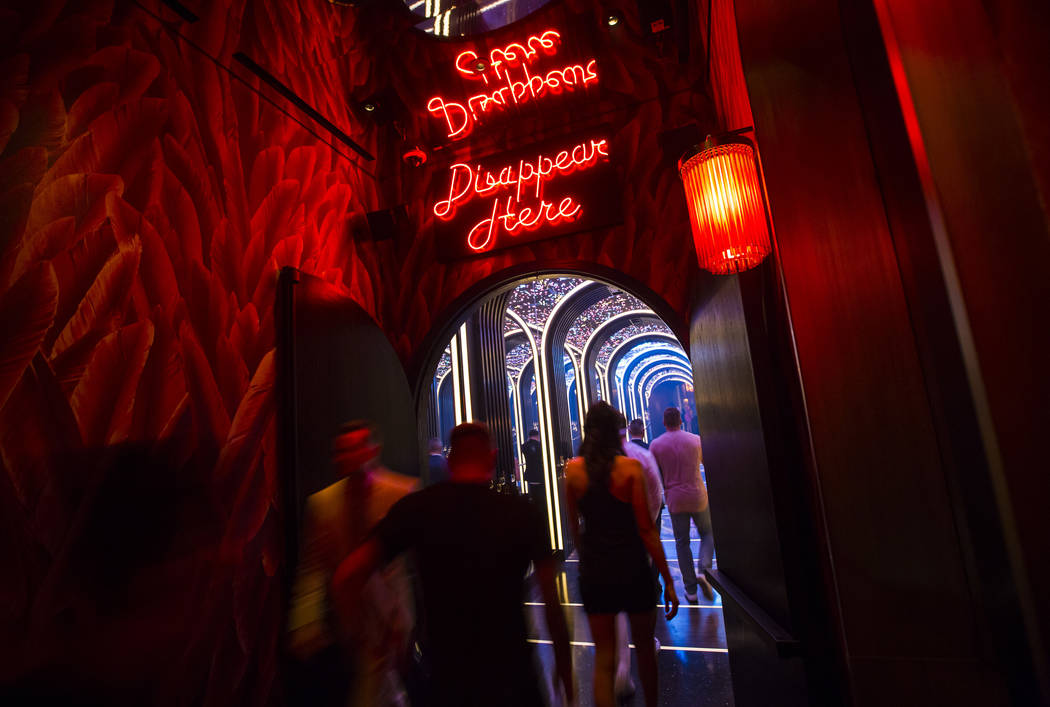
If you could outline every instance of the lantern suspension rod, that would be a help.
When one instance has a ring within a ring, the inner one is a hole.
[[[753,133],[756,131],[752,125],[745,127],[713,134],[706,135],[707,137],[716,141],[729,137],[740,135],[747,133]]]

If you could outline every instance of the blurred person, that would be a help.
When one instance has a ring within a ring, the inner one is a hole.
[[[682,404],[681,416],[682,420],[682,427],[687,431],[692,431],[695,427],[694,423],[695,417],[692,406],[688,399],[683,399]]]
[[[665,408],[663,420],[667,431],[651,442],[650,449],[662,472],[665,486],[665,495],[676,543],[676,548],[687,601],[694,604],[698,602],[697,591],[698,585],[707,601],[714,600],[714,591],[702,571],[711,566],[714,548],[707,490],[701,477],[702,449],[700,437],[683,429],[680,411],[674,407]],[[690,521],[694,524],[700,537],[698,569],[694,570],[690,541]]]
[[[429,440],[428,447],[428,475],[427,484],[433,484],[442,482],[448,480],[449,476],[448,464],[444,454],[443,446],[439,438],[435,437]]]
[[[664,579],[666,615],[669,620],[676,615],[679,603],[656,529],[653,525],[646,490],[645,472],[638,461],[624,456],[620,434],[620,414],[605,402],[601,401],[592,406],[586,417],[581,457],[569,460],[565,471],[566,495],[570,528],[579,553],[580,588],[595,647],[594,699],[596,707],[609,707],[615,702],[614,677],[616,659],[615,616],[621,612],[627,612],[638,657],[639,671],[647,706],[657,704],[657,669],[654,639],[657,593],[649,561],[650,557]]]
[[[628,429],[630,442],[647,450],[649,449],[649,444],[644,440],[645,434],[645,429],[643,420],[639,418],[635,418],[629,422]]]
[[[466,422],[453,429],[449,456],[450,482],[431,486],[396,503],[368,541],[341,564],[332,585],[338,602],[354,607],[361,579],[404,553],[414,554],[422,595],[421,644],[432,675],[427,704],[439,707],[497,705],[509,707],[543,705],[542,693],[534,667],[532,646],[528,643],[524,607],[527,570],[532,563],[544,603],[547,622],[553,642],[558,681],[569,699],[575,697],[567,626],[556,594],[554,559],[546,542],[547,536],[535,503],[490,489],[497,457],[486,425]]]
[[[355,421],[342,426],[333,442],[333,465],[339,480],[307,498],[304,518],[303,547],[293,588],[289,619],[289,650],[301,661],[318,665],[323,674],[343,687],[323,689],[307,684],[300,695],[306,703],[320,700],[322,704],[391,705],[403,704],[403,693],[393,667],[398,653],[404,651],[411,621],[411,593],[403,567],[392,567],[388,572],[370,574],[361,593],[362,609],[351,613],[335,611],[329,590],[331,579],[338,565],[365,540],[370,531],[397,501],[415,489],[417,480],[386,470],[379,462],[381,447],[369,422]],[[341,679],[332,675],[339,670],[346,673]]]
[[[655,459],[647,449],[628,441],[629,428],[625,428],[626,422],[624,416],[620,414],[620,440],[625,455],[639,462],[643,468],[648,509],[658,533],[660,526],[660,517],[664,500],[662,482]],[[614,681],[615,694],[619,698],[631,695],[635,690],[631,676],[631,657],[629,645],[628,624],[627,614],[619,613],[616,618],[617,664]],[[659,583],[659,573],[653,566],[654,582]]]

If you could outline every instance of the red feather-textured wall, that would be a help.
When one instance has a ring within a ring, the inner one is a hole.
[[[358,178],[346,162],[194,46],[133,5],[51,2],[6,12],[2,85],[0,310],[5,334],[0,345],[0,488],[4,521],[0,583],[3,659],[0,678],[44,681],[63,662],[85,681],[119,687],[116,694],[153,701],[265,704],[272,695],[279,621],[279,527],[275,512],[273,306],[276,272],[290,264],[338,281],[355,279],[343,237],[350,212],[360,211]],[[125,442],[168,440],[163,471],[183,478],[133,484],[154,493],[125,494],[109,522],[119,528],[114,546],[84,549],[83,532],[111,484],[93,475],[96,449]],[[77,553],[84,550],[101,562],[134,551],[126,542],[170,504],[176,516],[168,547],[142,548],[148,557],[116,559],[142,565],[124,584],[92,591]],[[223,34],[192,37],[205,50],[236,41],[239,9],[224,8],[227,24],[206,17],[201,29]],[[372,291],[358,284],[356,297],[371,309]]]
[[[425,238],[376,244],[348,237],[367,211],[397,202],[408,203],[415,233],[426,233],[430,218],[419,205],[432,173],[402,176],[401,143],[390,130],[361,124],[351,113],[351,97],[394,88],[413,107],[428,89],[428,75],[456,50],[420,37],[396,14],[365,17],[321,1],[199,3],[200,21],[183,22],[161,3],[44,0],[0,11],[0,322],[0,512],[0,680],[45,685],[59,666],[77,666],[62,676],[69,689],[99,690],[113,701],[264,705],[277,697],[281,565],[274,434],[274,293],[278,268],[290,264],[339,284],[382,324],[407,362],[453,301],[478,280],[531,260],[603,265],[642,281],[682,313],[696,269],[680,187],[662,160],[656,137],[659,130],[711,116],[699,73],[639,43],[636,18],[625,9],[634,44],[606,46],[602,61],[615,113],[611,143],[622,172],[625,225],[446,265],[435,264],[434,244]],[[349,151],[230,60],[242,50],[381,158],[374,164],[337,153]],[[126,443],[143,443],[152,465],[127,478],[99,478],[99,450]],[[565,17],[601,20],[598,2],[556,3]],[[92,582],[93,563],[134,567],[107,583]],[[514,32],[529,32],[550,20],[542,16]],[[425,116],[407,128],[423,135]],[[92,535],[99,521],[110,530]]]

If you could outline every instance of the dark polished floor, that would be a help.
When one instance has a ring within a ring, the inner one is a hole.
[[[657,619],[656,636],[662,645],[658,657],[660,684],[660,705],[666,707],[720,707],[733,705],[725,632],[720,598],[716,595],[714,602],[706,602],[701,595],[698,604],[682,604],[677,617],[668,622],[661,616]],[[585,707],[592,705],[593,646],[586,617],[583,611],[578,586],[578,564],[571,555],[558,582],[562,602],[566,607],[578,686],[578,706]],[[537,644],[537,654],[548,684],[553,674],[553,652],[543,616],[542,603],[535,588],[527,604],[532,634],[529,638]],[[669,520],[665,512],[661,534],[678,595],[684,602],[684,593]],[[640,691],[624,704],[643,705],[636,661],[632,661],[634,680]],[[695,538],[691,544],[695,561],[698,542]]]

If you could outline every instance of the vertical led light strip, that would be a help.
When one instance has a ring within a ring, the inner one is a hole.
[[[438,424],[440,431],[440,421],[442,418],[442,408],[440,396],[441,386],[449,375],[451,371],[446,371],[445,375],[435,379],[434,393],[435,407],[439,421]]]
[[[459,372],[458,336],[454,336],[451,341],[451,368],[453,379],[454,412],[456,425],[462,424],[463,420],[463,416],[461,398],[461,386]]]
[[[582,362],[579,366],[571,350],[566,350],[574,371],[574,386],[576,389],[577,398],[578,420],[580,428],[581,440],[585,416],[584,400],[586,396],[583,390],[583,383],[581,379]]]
[[[520,384],[520,378],[513,378],[512,376],[511,381],[513,389],[513,405],[512,405],[517,435],[515,439],[515,458],[518,460],[519,476],[518,482],[520,490],[524,495],[527,491],[524,475],[524,465],[521,452],[521,447],[527,439],[525,436],[526,432],[523,429],[523,419],[521,403]]]
[[[463,384],[465,407],[465,421],[469,422],[474,420],[472,409],[470,377],[469,360],[469,350],[467,336],[467,325],[465,321],[460,328],[458,336],[461,340],[460,349],[462,353],[461,357],[463,370]]]
[[[556,453],[553,436],[552,400],[545,395],[545,400],[540,412],[541,430],[541,441],[550,456],[545,455],[545,469],[548,481],[546,491],[548,512],[555,549],[563,549],[563,544],[560,524],[560,507],[558,502],[557,483]],[[540,357],[542,386],[545,392],[551,391],[551,376],[548,370],[546,356],[541,353]],[[541,342],[541,351],[545,353],[550,317],[544,327]]]
[[[656,317],[657,315],[650,309],[635,309],[621,312],[611,317],[594,328],[590,333],[583,347],[581,357],[581,363],[585,366],[595,340],[596,335],[599,331],[606,330],[611,326],[618,330],[624,327],[615,327],[615,322],[622,321],[629,323],[631,319],[642,316],[647,316]],[[602,389],[605,395],[605,399],[608,403],[608,389]],[[589,409],[589,394],[585,405],[585,409]],[[588,389],[591,385],[589,377],[587,383]],[[597,370],[597,361],[595,366]]]
[[[560,517],[560,500],[558,494],[558,483],[553,433],[552,400],[549,396],[540,419],[546,421],[547,432],[542,441],[549,452],[548,485],[548,509],[553,510],[558,522],[552,523],[557,535],[557,549],[562,550],[564,546]],[[547,360],[545,355],[552,322],[556,320],[559,312],[567,302],[571,302],[579,291],[592,285],[592,281],[584,281],[560,299],[549,314],[544,324],[541,339],[539,360],[542,367],[543,386],[546,391],[550,390],[551,373],[548,369]],[[541,438],[545,434],[541,426]]]
[[[544,359],[539,353],[539,348],[531,330],[522,318],[509,308],[505,311],[522,329],[525,333],[529,342],[533,357],[534,373],[536,379],[537,393],[537,402],[539,410],[539,423],[541,442],[541,449],[545,473],[548,479],[556,478],[556,471],[554,467],[552,434],[549,426],[549,422],[543,413],[550,408],[547,398],[548,387],[544,363],[542,376],[536,362]],[[560,516],[554,516],[549,482],[546,497],[548,512],[549,530],[552,549],[563,549],[561,542]]]
[[[595,367],[597,371],[599,383],[602,393],[602,399],[609,403],[611,406],[612,402],[610,388],[608,381],[608,370],[596,363]]]

